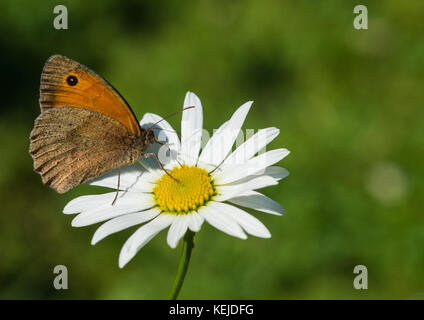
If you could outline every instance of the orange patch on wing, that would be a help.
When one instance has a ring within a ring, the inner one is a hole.
[[[86,67],[68,58],[61,56],[52,56],[45,64],[41,78],[40,95],[40,105],[42,111],[52,108],[59,107],[76,107],[91,110],[108,116],[120,122],[127,128],[129,132],[137,136],[141,134],[140,127],[138,121],[127,103],[113,87],[98,75]]]

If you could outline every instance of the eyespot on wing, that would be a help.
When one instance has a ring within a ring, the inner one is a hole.
[[[120,122],[127,128],[129,132],[140,137],[141,130],[138,122],[132,110],[128,104],[115,88],[104,79],[88,68],[69,58],[59,55],[54,55],[48,59],[44,66],[41,77],[40,92],[40,103],[41,111],[63,106],[83,108],[103,114]]]

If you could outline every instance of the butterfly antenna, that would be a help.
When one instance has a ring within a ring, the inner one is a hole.
[[[179,113],[189,109],[195,108],[195,106],[190,106],[185,108],[184,108],[181,110],[175,112],[165,117],[153,124],[150,128],[151,129],[156,125],[162,121],[171,117]]]
[[[181,139],[181,133],[179,131],[175,130],[170,130],[159,128],[152,128],[152,130],[158,130],[165,131],[173,133],[176,133]]]

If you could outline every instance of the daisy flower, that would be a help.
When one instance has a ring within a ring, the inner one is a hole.
[[[273,127],[260,130],[240,145],[232,153],[232,149],[252,103],[248,102],[237,109],[230,119],[217,129],[201,150],[202,140],[206,135],[202,129],[203,119],[202,103],[195,94],[187,92],[183,107],[195,106],[182,112],[181,133],[181,142],[178,135],[168,122],[157,115],[149,113],[144,116],[140,123],[142,128],[148,128],[160,120],[156,127],[161,130],[157,136],[166,146],[154,146],[165,168],[172,177],[165,173],[158,165],[154,158],[141,158],[136,164],[120,169],[120,190],[117,201],[112,205],[115,195],[119,171],[115,170],[94,180],[88,184],[112,188],[113,192],[97,195],[88,195],[79,197],[69,202],[62,211],[66,214],[78,214],[72,221],[73,226],[80,227],[103,222],[94,234],[91,243],[95,244],[109,235],[136,225],[141,225],[129,238],[122,247],[119,257],[119,267],[124,267],[137,253],[146,244],[161,231],[169,227],[166,240],[170,247],[175,248],[187,231],[198,232],[205,221],[221,231],[235,237],[246,239],[246,234],[268,239],[271,235],[267,228],[256,218],[239,207],[243,207],[281,216],[284,211],[280,205],[256,190],[278,184],[278,181],[288,175],[287,170],[273,165],[289,154],[287,149],[278,149],[257,154],[279,134],[279,130]]]

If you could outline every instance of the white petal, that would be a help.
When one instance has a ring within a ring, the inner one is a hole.
[[[109,198],[105,201],[94,208],[89,210],[85,210],[74,218],[72,222],[72,226],[77,227],[86,226],[114,218],[123,214],[136,212],[152,208],[155,204],[153,195],[148,193],[128,193],[120,192],[118,198],[113,206],[112,202],[115,196],[114,192],[109,194]]]
[[[216,168],[218,165],[217,163],[216,165],[211,162],[210,163],[211,157],[207,156],[204,155],[210,152],[206,151],[205,153],[205,150],[212,150],[213,146],[213,144],[218,144],[219,142],[217,138],[218,137],[222,136],[222,132],[228,128],[230,121],[231,120],[228,120],[222,124],[217,130],[214,130],[214,132],[211,138],[207,141],[205,146],[204,146],[201,154],[199,157],[197,165],[202,164],[205,169],[204,165],[205,166],[213,167],[212,168],[212,169]],[[205,158],[206,160],[208,162],[205,162]]]
[[[179,151],[180,147],[180,141],[177,133],[174,129],[168,122],[158,115],[151,113],[146,113],[143,117],[141,122],[143,127],[148,124],[152,125],[156,123],[155,127],[160,130],[154,130],[156,138],[161,142],[169,144],[170,149],[174,150]]]
[[[155,152],[162,164],[164,166],[176,160],[180,151],[180,143],[178,135],[169,123],[161,117],[155,114],[151,113],[146,113],[143,117],[141,122],[143,128],[150,128],[154,125],[153,127],[156,139],[160,141],[166,145],[153,144],[144,152]],[[147,163],[149,168],[153,168],[156,170],[160,170],[160,167],[158,163],[156,158],[152,156],[148,159],[141,159],[141,163]]]
[[[273,127],[260,130],[241,145],[231,154],[224,161],[223,165],[242,164],[253,157],[257,153],[278,136],[280,130]]]
[[[267,176],[274,179],[275,181],[279,181],[289,175],[289,172],[284,168],[276,166],[269,166],[271,167],[267,167],[264,171],[263,169],[251,175],[249,175],[231,184],[240,184],[245,183],[260,176]]]
[[[284,215],[284,209],[275,201],[258,192],[254,191],[249,191],[239,195],[236,197],[226,200],[237,205],[253,209],[259,211],[276,215]]]
[[[267,168],[266,167],[264,174],[270,176],[278,181],[282,179],[283,179],[289,175],[289,171],[286,169],[281,167],[275,166],[271,166]]]
[[[208,142],[203,150],[199,159],[200,161],[211,164],[218,165],[223,161],[230,151],[238,135],[253,102],[249,101],[237,109],[229,121],[222,126],[220,128],[212,137]]]
[[[146,169],[147,171],[144,172],[143,176],[142,176],[144,181],[149,182],[147,183],[155,184],[158,179],[160,179],[164,172],[162,171],[164,170],[159,169],[156,171],[151,172]],[[141,161],[137,162],[142,166],[144,167],[144,166]]]
[[[201,143],[202,130],[203,120],[203,116],[202,105],[199,98],[195,94],[191,92],[187,92],[184,103],[184,108],[194,106],[194,108],[183,111],[181,126],[181,149],[179,157],[183,160],[182,161],[188,165],[195,165],[197,161],[200,149]]]
[[[191,231],[196,232],[200,231],[200,229],[204,221],[204,219],[200,214],[196,212],[191,212],[193,213],[188,214],[189,221],[188,226]]]
[[[134,192],[151,192],[153,188],[152,184],[143,177],[149,172],[144,170],[138,165],[132,165],[120,168],[120,177],[119,190],[122,190]],[[87,183],[90,185],[100,186],[117,189],[118,183],[118,169],[116,169],[103,175]]]
[[[121,250],[119,258],[119,267],[121,268],[125,266],[136,254],[140,249],[162,230],[169,226],[177,216],[169,214],[160,214],[157,218],[142,226],[127,240]]]
[[[238,195],[251,190],[261,189],[262,188],[278,184],[276,180],[268,176],[262,176],[255,178],[243,183],[232,184],[221,186],[216,186],[216,190],[218,194],[213,200],[220,201],[225,201],[231,198],[238,196]]]
[[[140,158],[138,161],[148,172],[151,176],[153,176],[155,180],[159,179],[162,175],[163,171],[160,167],[156,158],[152,155],[152,156]],[[152,151],[152,147],[149,147],[146,151],[146,153],[154,152],[158,152],[158,150],[156,151]]]
[[[189,220],[188,219],[188,215],[178,215],[174,220],[170,228],[169,229],[167,236],[167,241],[168,245],[172,248],[174,248],[177,246],[178,242],[181,238],[186,233],[188,225]]]
[[[91,244],[95,244],[106,237],[112,234],[136,225],[143,223],[152,219],[157,216],[160,212],[160,210],[156,208],[153,208],[148,210],[124,215],[117,217],[106,222],[99,227],[94,234],[92,239]]]
[[[216,202],[212,201],[208,203],[208,205],[203,207],[199,209],[199,214],[203,216],[207,222],[219,230],[232,236],[234,236],[242,239],[246,239],[247,237],[238,223],[232,218],[220,211],[220,208],[216,206]]]
[[[214,204],[214,209],[224,214],[229,216],[233,219],[248,233],[255,236],[263,238],[269,238],[272,236],[268,230],[258,219],[242,210],[234,206],[228,204],[216,202]]]
[[[176,159],[179,147],[179,144],[178,136],[175,137],[176,133],[170,132],[163,130],[158,134],[155,129],[155,136],[161,141],[169,143],[174,143],[172,146],[164,146],[157,143],[153,143],[145,150],[144,154],[151,153],[156,153],[156,154],[162,162],[163,165],[165,165],[175,157]],[[153,156],[148,157],[142,157],[138,160],[142,166],[152,174],[154,174],[157,178],[161,176],[164,171],[161,169],[157,159]],[[157,115],[151,113],[147,113],[140,122],[140,126],[145,129],[151,128],[154,123],[164,118]],[[153,127],[156,128],[164,129],[169,127],[171,131],[174,131],[168,122],[163,125],[166,127],[160,126],[164,120],[158,124]],[[161,150],[168,151],[171,147],[172,150],[170,155],[168,152],[162,152]],[[172,149],[172,147],[175,143],[178,146],[178,149]],[[164,155],[168,155],[171,157],[164,157]]]
[[[91,195],[81,196],[76,198],[72,200],[64,207],[63,212],[65,214],[74,214],[79,213],[83,211],[90,210],[98,207],[103,204],[107,203],[111,204],[117,192],[112,192],[110,193],[101,194],[95,195]]]
[[[241,179],[249,175],[255,174],[259,175],[265,173],[265,168],[281,160],[289,154],[288,150],[283,148],[269,151],[259,155],[247,161],[247,163],[239,165],[235,164],[229,165],[222,167],[222,171],[214,171],[214,177],[216,184],[221,185],[227,184]]]
[[[208,172],[215,172],[216,170],[220,170],[219,166],[207,163],[204,162],[199,160],[197,163],[197,167],[206,170]]]

